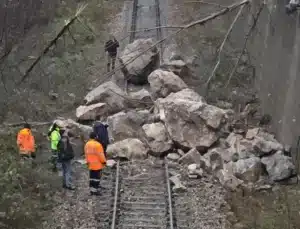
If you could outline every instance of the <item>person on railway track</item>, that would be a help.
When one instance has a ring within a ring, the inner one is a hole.
[[[115,68],[115,63],[117,54],[117,50],[119,47],[119,43],[113,35],[110,35],[110,39],[106,42],[105,47],[105,51],[107,54],[107,72],[110,72],[110,70],[114,70]],[[109,68],[112,66],[112,69]]]
[[[86,144],[84,148],[85,156],[89,171],[89,180],[90,194],[93,195],[99,195],[100,193],[100,188],[101,170],[105,167],[106,163],[106,159],[104,155],[104,150],[102,145],[96,140],[97,136],[94,132],[91,132],[89,141]]]
[[[35,139],[32,133],[30,124],[25,123],[23,129],[20,130],[17,135],[17,144],[19,149],[19,153],[22,158],[25,159],[32,159],[36,158],[35,149]]]
[[[72,160],[74,157],[74,152],[69,139],[68,134],[64,129],[60,129],[60,137],[61,135],[60,141],[59,141],[57,146],[58,152],[58,162],[61,163],[62,167],[63,177],[63,188],[71,190],[75,190],[72,183],[72,170],[71,163],[72,165]]]

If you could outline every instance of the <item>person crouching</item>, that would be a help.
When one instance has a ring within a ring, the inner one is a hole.
[[[89,171],[89,180],[90,194],[93,195],[98,195],[100,194],[100,190],[99,188],[100,186],[101,170],[105,167],[106,163],[106,159],[104,154],[104,150],[102,146],[96,139],[96,135],[94,132],[90,133],[90,139],[86,144],[84,148],[85,156]]]

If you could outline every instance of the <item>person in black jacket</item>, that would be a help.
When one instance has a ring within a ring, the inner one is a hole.
[[[107,72],[110,72],[110,67],[112,64],[112,70],[116,69],[115,68],[115,63],[117,54],[117,50],[119,47],[119,43],[114,36],[111,36],[109,40],[106,42],[105,47],[105,51],[107,54]]]
[[[61,164],[62,165],[63,177],[63,188],[69,189],[70,190],[74,190],[75,188],[73,187],[72,180],[72,171],[71,164],[72,160],[74,157],[74,152],[72,147],[68,136],[66,131],[64,129],[60,129],[60,132],[61,138],[58,144],[58,160]]]

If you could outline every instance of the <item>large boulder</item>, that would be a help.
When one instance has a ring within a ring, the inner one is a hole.
[[[96,103],[98,104],[86,105],[88,106],[83,105],[78,107],[76,110],[76,117],[78,121],[96,120],[105,115],[107,115],[108,109],[108,107],[106,103]]]
[[[107,110],[110,114],[118,112],[122,110],[126,107],[126,96],[122,89],[118,87],[115,83],[114,83],[110,81],[99,86],[91,91],[85,96],[84,101],[87,105],[89,105],[97,103],[106,103],[107,105]]]
[[[120,112],[111,116],[109,116],[107,120],[109,127],[109,132],[111,136],[110,136],[114,141],[118,141],[123,140],[129,138],[140,138],[145,136],[144,132],[142,128],[141,128],[144,124],[149,123],[154,119],[153,117],[148,110],[143,110],[139,111],[131,110],[133,111],[124,112]]]
[[[149,150],[145,144],[141,141],[138,139],[134,138],[130,138],[115,143],[110,145],[108,145],[107,151],[107,155],[108,157],[117,158],[136,159],[143,159],[147,158],[147,153],[148,155]]]
[[[234,154],[234,152],[228,149],[220,147],[216,147],[218,148],[213,148],[209,150],[208,150],[207,154],[204,155],[207,157],[208,157],[212,154],[219,154],[222,159],[225,163],[232,161],[232,158]]]
[[[201,154],[197,151],[198,150],[194,148],[189,151],[183,156],[179,159],[179,163],[186,165],[192,164],[196,164],[200,165],[201,161]]]
[[[276,181],[278,181],[286,179],[294,175],[295,171],[295,167],[292,161],[292,158],[284,155],[285,154],[281,151],[277,151],[276,153],[270,156],[264,157],[260,160],[265,166],[271,180]]]
[[[160,123],[155,123],[147,124],[143,125],[142,129],[144,130],[146,137],[146,139],[150,147],[151,151],[151,153],[155,156],[161,156],[165,153],[171,150],[173,146],[173,143],[168,134],[163,123],[159,122]]]
[[[165,122],[168,131],[173,141],[183,148],[191,149],[192,148],[196,148],[200,151],[204,151],[219,139],[218,130],[226,121],[226,112],[223,110],[207,104],[203,98],[191,89],[185,89],[176,93],[172,93],[165,98],[156,99],[156,113],[159,113],[161,120]]]
[[[156,98],[161,97],[165,98],[164,97],[168,96],[171,92],[177,92],[188,87],[183,80],[172,72],[166,71],[159,69],[153,72],[148,76],[148,80],[150,84],[151,90],[151,91]]]
[[[258,181],[262,172],[262,164],[259,157],[253,157],[251,158],[250,158],[239,160],[238,161],[234,163],[232,161],[232,163],[234,166],[234,175],[238,178],[244,181],[250,182],[254,182]]]
[[[147,84],[147,76],[157,67],[159,60],[159,53],[158,49],[154,45],[154,41],[151,39],[138,39],[132,43],[127,45],[124,50],[120,55],[119,60],[123,66],[122,71],[125,77],[130,83],[137,84]]]
[[[129,95],[130,100],[129,105],[130,107],[135,108],[145,108],[149,107],[153,105],[153,102],[150,93],[144,88],[136,92],[131,92]]]

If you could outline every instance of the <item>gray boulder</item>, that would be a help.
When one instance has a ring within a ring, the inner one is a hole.
[[[132,43],[127,45],[124,50],[120,55],[119,60],[123,66],[122,71],[125,77],[130,83],[137,84],[147,84],[147,76],[158,66],[159,58],[159,53],[158,49],[154,45],[154,41],[151,39],[138,39]]]
[[[206,156],[210,156],[208,155],[215,153],[220,155],[222,159],[225,163],[232,161],[232,158],[234,154],[234,152],[230,150],[225,148],[217,147],[218,148],[213,148],[209,150],[208,151],[206,155]]]
[[[276,153],[270,156],[264,157],[260,160],[265,166],[271,180],[274,181],[278,181],[286,179],[290,177],[295,174],[295,167],[292,161],[292,158],[284,155],[282,151],[277,151]]]
[[[124,109],[126,106],[126,102],[125,98],[126,96],[124,92],[114,83],[110,81],[100,85],[94,89],[85,96],[84,100],[87,106],[88,105],[98,103],[106,103],[108,107],[108,111],[111,113],[115,113],[120,111]]]
[[[220,170],[219,170],[216,175],[216,176],[221,184],[226,188],[232,191],[235,191],[239,186],[243,184],[243,181],[234,176],[232,171],[225,168]]]
[[[146,137],[146,139],[149,145],[151,150],[151,154],[155,156],[161,156],[165,153],[171,150],[173,146],[173,143],[168,134],[165,128],[164,124],[160,123],[155,123],[147,124],[143,125],[142,129],[144,130]]]
[[[109,127],[110,136],[114,141],[118,141],[123,140],[129,138],[137,138],[141,139],[141,138],[145,137],[145,135],[143,129],[141,128],[143,125],[152,121],[150,112],[147,110],[143,110],[139,111],[131,110],[133,111],[124,112],[120,112],[111,116],[108,117],[107,120]]]
[[[200,166],[201,160],[201,156],[199,152],[198,153],[197,149],[194,148],[189,151],[183,156],[179,159],[179,163],[182,164],[188,165],[189,164],[199,164]]]
[[[216,107],[206,104],[204,99],[199,95],[190,89],[185,89],[176,93],[172,93],[167,97],[156,100],[156,113],[160,114],[160,119],[165,122],[168,131],[173,141],[182,147],[190,149],[193,148],[197,148],[197,150],[202,151],[209,147],[218,140],[218,129],[226,120],[225,111]]]
[[[116,158],[137,159],[146,159],[148,154],[149,150],[145,144],[138,139],[132,138],[130,138],[108,145],[107,152],[108,157]]]
[[[76,110],[76,116],[77,120],[81,121],[90,120],[97,120],[101,117],[107,115],[108,111],[108,107],[106,103],[96,103],[98,104],[86,105],[88,106],[83,105],[78,107]]]
[[[250,182],[254,182],[258,181],[262,172],[262,165],[259,157],[252,157],[252,158],[244,159],[238,161],[234,163],[234,175],[238,178],[244,181]]]
[[[144,89],[138,90],[140,91],[130,93],[129,96],[130,99],[129,106],[133,108],[145,108],[149,107],[153,105],[153,102],[150,94],[147,90],[143,88]]]
[[[177,92],[188,87],[185,83],[183,83],[185,82],[172,72],[166,71],[159,69],[153,72],[148,76],[148,80],[150,84],[151,90],[151,91],[156,98],[163,97],[163,98],[167,96],[172,92]]]

